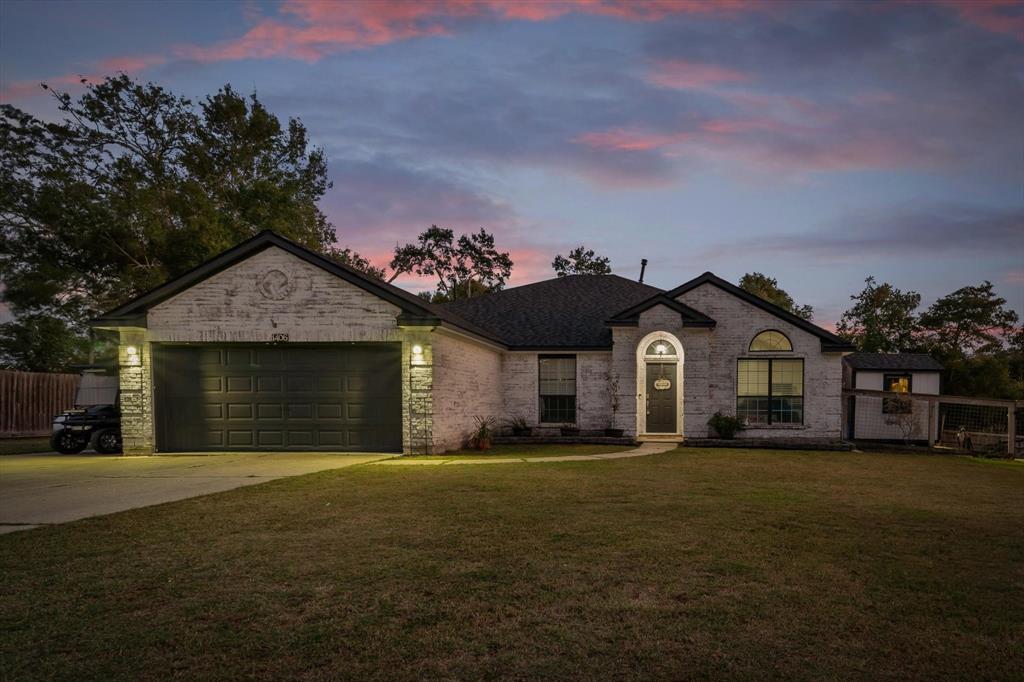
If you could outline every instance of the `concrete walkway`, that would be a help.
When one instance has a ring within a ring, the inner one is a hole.
[[[92,455],[16,455],[0,457],[0,533],[59,523],[223,491],[276,479],[367,463],[391,456],[385,454],[260,453],[223,454],[134,457]]]
[[[420,459],[402,458],[390,459],[373,462],[374,465],[401,466],[468,464],[540,463],[598,460],[607,460],[647,456],[666,452],[677,448],[679,443],[656,443],[652,442],[642,444],[637,448],[629,450],[604,454],[586,455],[574,455],[547,457],[524,457],[520,458],[500,457],[490,457],[468,458],[463,456],[447,458],[442,455],[437,459]]]

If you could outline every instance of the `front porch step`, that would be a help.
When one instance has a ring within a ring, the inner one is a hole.
[[[641,434],[637,439],[638,442],[651,443],[680,443],[684,442],[684,437],[676,434]]]

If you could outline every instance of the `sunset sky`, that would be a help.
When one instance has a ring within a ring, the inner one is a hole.
[[[396,242],[407,242],[431,223],[467,230],[485,226],[514,257],[513,285],[550,277],[552,257],[581,243],[611,257],[615,273],[634,278],[646,256],[649,283],[669,288],[708,270],[732,281],[754,269],[776,277],[798,302],[814,305],[818,324],[833,324],[868,274],[922,294],[925,301],[988,278],[1019,313],[1024,313],[1024,4],[977,1],[855,3],[646,0],[379,2],[3,2],[0,6],[0,99],[46,119],[56,116],[54,102],[38,87],[41,81],[79,94],[78,80],[123,71],[197,99],[227,83],[244,92],[254,91],[280,117],[300,117],[327,153],[333,186],[321,205],[337,228],[340,241],[383,265]],[[413,291],[427,283],[398,280]]]

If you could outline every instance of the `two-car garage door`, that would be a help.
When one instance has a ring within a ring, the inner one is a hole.
[[[401,451],[401,365],[399,344],[287,345],[157,346],[154,355],[158,449],[165,452],[234,450],[239,451]]]

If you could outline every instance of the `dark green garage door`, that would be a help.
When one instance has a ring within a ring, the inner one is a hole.
[[[263,346],[241,345],[207,346],[159,346],[155,352],[157,443],[160,451],[255,450],[401,451],[401,365],[399,344],[352,344],[341,346]]]

